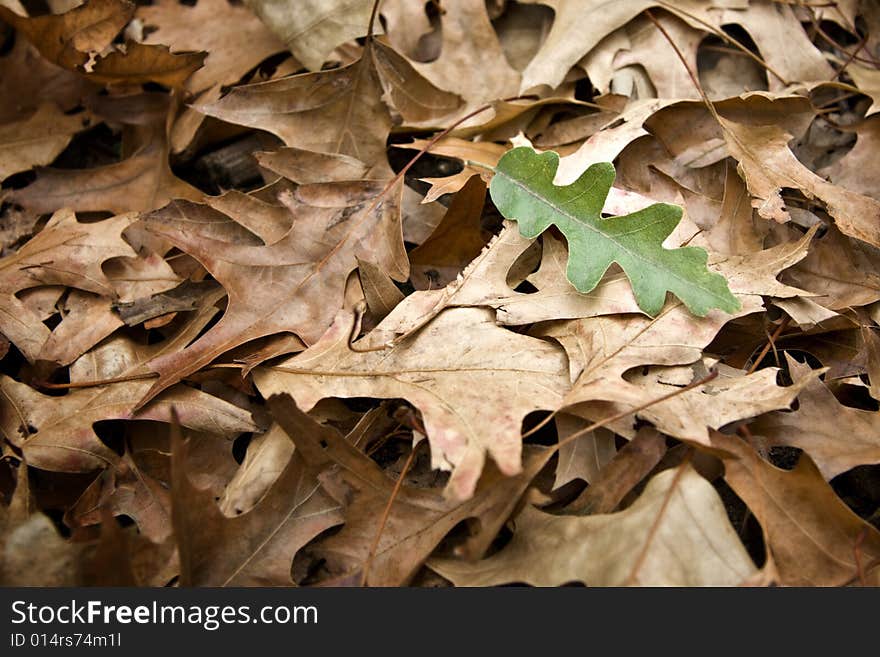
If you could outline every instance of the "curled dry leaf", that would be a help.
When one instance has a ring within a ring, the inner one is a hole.
[[[34,166],[49,164],[67,145],[74,134],[87,127],[89,120],[87,115],[80,114],[66,115],[53,105],[45,104],[25,120],[0,125],[0,181],[15,173],[28,170]]]
[[[167,152],[163,144],[154,141],[129,157],[117,163],[89,169],[69,170],[54,168],[38,169],[37,180],[23,189],[11,192],[10,199],[35,212],[53,212],[62,208],[70,208],[82,212],[94,212],[107,211],[120,213],[133,210],[145,212],[161,207],[174,198],[200,199],[203,195],[200,191],[175,176],[168,165]]]
[[[448,285],[481,252],[486,243],[480,222],[486,196],[486,185],[479,176],[473,176],[455,196],[443,219],[428,239],[410,252],[411,274],[414,285],[419,289],[429,289]]]
[[[155,46],[164,45],[175,51],[204,51],[208,54],[203,67],[195,72],[186,84],[187,89],[196,95],[239,82],[243,76],[269,56],[285,49],[284,45],[246,8],[225,0],[200,0],[193,6],[171,0],[162,0],[152,4],[138,7],[135,14],[147,28],[154,28],[145,36],[144,43]],[[200,29],[192,29],[192,25],[198,25]]]
[[[58,211],[39,234],[15,253],[0,261],[0,331],[30,359],[35,361],[50,333],[47,326],[15,296],[20,291],[42,286],[64,285],[99,294],[113,294],[112,284],[101,270],[101,264],[108,259],[119,256],[135,256],[134,250],[121,238],[121,232],[135,220],[134,214],[122,215],[96,223],[79,223],[72,211]]]
[[[212,218],[199,233],[192,230],[190,216],[204,216],[201,206],[176,204],[145,219],[148,230],[196,258],[224,287],[229,298],[227,309],[219,322],[195,342],[179,352],[168,353],[152,361],[149,367],[160,375],[141,403],[217,358],[221,354],[250,340],[285,331],[295,333],[308,343],[317,339],[343,304],[345,279],[357,266],[357,257],[370,258],[398,280],[406,280],[407,266],[402,241],[398,200],[393,192],[384,198],[377,197],[386,188],[381,182],[353,181],[304,185],[285,197],[287,205],[302,230],[292,231],[275,243],[259,246],[250,246],[214,238],[211,231],[239,226],[225,216]],[[263,283],[254,287],[255,279]]]
[[[421,122],[437,119],[455,110],[460,105],[457,96],[438,90],[416,73],[406,61],[379,41],[368,40],[360,58],[354,63],[338,68],[237,87],[229,94],[216,102],[199,107],[200,111],[223,120],[266,130],[278,136],[289,146],[318,152],[351,156],[371,166],[381,159],[393,120],[381,96],[386,92],[406,121]]]
[[[247,4],[274,33],[284,42],[298,60],[310,70],[318,71],[335,48],[345,42],[367,34],[373,0],[299,0],[294,3],[283,0],[247,0]]]
[[[42,56],[63,68],[76,69],[84,66],[92,54],[98,54],[105,50],[134,14],[135,5],[127,0],[92,0],[61,14],[53,14],[31,18],[20,16],[0,5],[0,19],[14,27],[41,51]]]
[[[748,126],[726,119],[719,118],[731,155],[739,161],[739,170],[754,198],[753,205],[763,217],[781,222],[790,220],[780,195],[782,188],[793,188],[801,190],[810,198],[816,198],[823,202],[839,230],[845,234],[880,248],[880,202],[829,183],[808,169],[798,161],[787,145],[792,136],[776,125]]]

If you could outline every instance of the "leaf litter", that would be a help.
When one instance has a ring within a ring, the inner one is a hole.
[[[880,584],[880,182],[876,169],[880,15],[866,2],[812,4],[756,0],[333,1],[256,0],[3,2],[0,9],[0,279],[0,582],[11,585],[276,586],[711,585],[863,586]]]

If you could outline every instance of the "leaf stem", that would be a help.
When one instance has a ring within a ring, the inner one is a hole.
[[[363,566],[361,581],[362,588],[367,585],[369,573],[383,532],[389,518],[392,506],[402,487],[404,479],[413,462],[416,451],[417,445],[414,445],[411,449],[406,461],[395,483],[383,512],[376,534],[369,550]]]

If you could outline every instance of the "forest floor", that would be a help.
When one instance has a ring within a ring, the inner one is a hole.
[[[505,585],[836,586],[880,585],[880,167],[880,4],[871,0],[814,3],[765,0],[244,0],[0,0],[0,584],[11,585],[266,586],[270,585],[467,586]]]

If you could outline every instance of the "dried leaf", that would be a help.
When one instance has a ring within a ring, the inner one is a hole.
[[[734,586],[753,575],[756,569],[728,520],[722,501],[711,485],[686,464],[675,470],[668,470],[654,477],[637,501],[627,509],[616,514],[581,517],[554,516],[527,505],[516,519],[514,535],[510,543],[496,555],[475,564],[436,559],[429,561],[430,567],[459,586],[487,586],[518,582],[539,586],[556,586],[572,582],[581,582],[590,586]]]
[[[521,421],[530,411],[555,409],[568,387],[567,367],[560,351],[548,343],[508,332],[496,326],[489,311],[474,309],[448,309],[411,340],[385,352],[359,353],[348,348],[351,318],[342,313],[321,340],[301,354],[272,367],[257,369],[253,376],[263,396],[286,392],[292,395],[301,409],[309,410],[323,397],[359,397],[365,394],[381,398],[405,398],[420,409],[432,448],[432,466],[454,471],[447,487],[453,498],[466,499],[472,495],[488,454],[505,476],[521,472]],[[472,390],[481,389],[480,404],[473,404]],[[466,376],[468,386],[460,385],[460,376]],[[511,353],[519,354],[513,363],[507,354]],[[465,333],[469,336],[466,342],[457,339]]]
[[[294,554],[316,535],[340,522],[339,507],[320,487],[313,472],[295,455],[271,488],[250,512],[231,518],[225,517],[217,506],[212,493],[194,486],[185,469],[186,444],[182,440],[179,430],[172,432],[172,511],[174,530],[181,561],[181,584],[185,586],[280,586],[293,584],[290,575]]]
[[[289,397],[281,395],[269,399],[273,414],[297,444],[310,466],[322,468],[321,484],[346,506],[345,524],[340,533],[323,542],[320,549],[334,569],[347,577],[362,576],[365,562],[373,554],[366,584],[376,586],[405,584],[449,531],[463,520],[474,516],[482,520],[482,538],[473,536],[469,551],[479,556],[500,528],[533,478],[549,459],[549,449],[528,455],[521,474],[505,478],[491,469],[484,474],[473,496],[467,500],[446,499],[438,490],[402,486],[395,499],[374,552],[372,548],[378,534],[384,509],[391,498],[394,482],[372,461],[332,429],[319,426],[297,407]]]
[[[40,286],[65,285],[98,294],[113,294],[113,288],[101,269],[101,264],[111,257],[135,255],[132,249],[121,237],[121,231],[136,219],[132,214],[118,216],[101,222],[88,224],[79,223],[71,211],[57,212],[40,233],[17,252],[0,260],[0,331],[31,360],[37,359],[50,331],[35,314],[26,307],[15,295],[20,291]]]
[[[310,70],[317,71],[336,47],[344,42],[366,35],[373,4],[373,0],[299,0],[292,2],[285,0],[247,0],[247,4],[261,19],[290,49],[294,56]]]
[[[880,555],[880,532],[860,519],[838,498],[809,458],[802,455],[793,471],[782,470],[762,460],[754,450],[737,438],[714,433],[713,444],[731,454],[724,458],[726,481],[743,500],[761,524],[766,541],[784,585],[797,586],[836,586],[860,582],[863,574],[867,584],[877,585],[880,572],[877,566]],[[866,570],[860,574],[856,553]]]
[[[753,433],[762,435],[773,445],[786,445],[803,449],[808,453],[824,477],[828,480],[856,466],[880,462],[880,413],[842,406],[822,381],[811,377],[810,382],[798,396],[799,408],[792,412],[774,412],[759,418],[750,428]],[[794,379],[802,379],[812,373],[808,365],[799,363],[786,354],[786,361]]]

